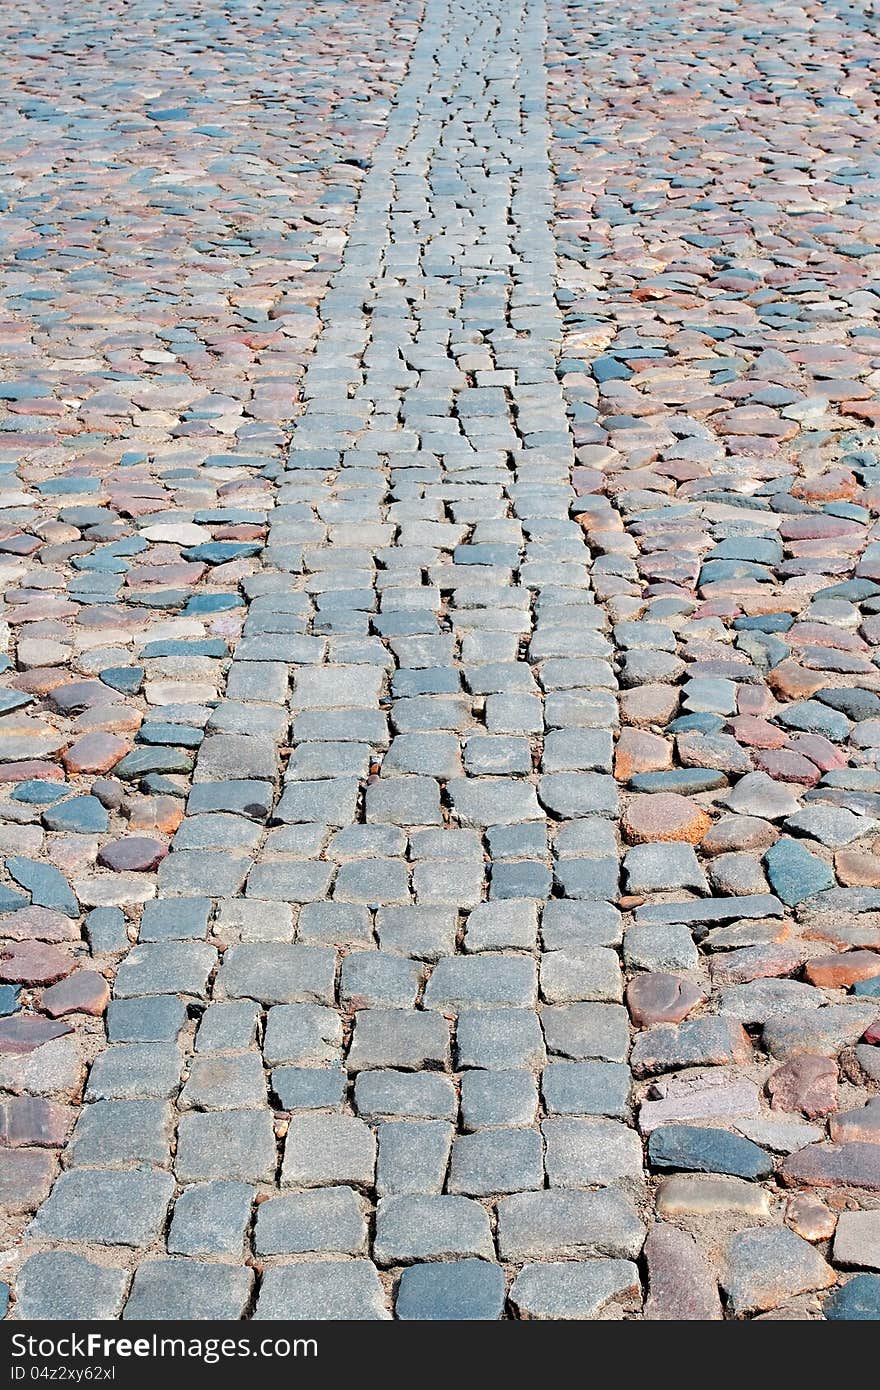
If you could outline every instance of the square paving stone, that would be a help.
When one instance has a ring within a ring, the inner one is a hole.
[[[449,1061],[449,1028],[445,1019],[438,1012],[397,1009],[365,1009],[356,1014],[353,1038],[347,1060],[349,1072],[372,1068],[396,1068],[415,1070],[430,1066],[443,1068]]]
[[[336,965],[335,953],[329,949],[280,943],[276,944],[243,944],[231,947],[226,953],[217,981],[218,997],[250,997],[264,1004],[303,1003],[333,1003]]]
[[[68,1160],[70,1164],[101,1167],[147,1165],[161,1167],[169,1163],[172,1122],[172,1112],[167,1102],[159,1100],[103,1100],[82,1109],[69,1143]]]
[[[208,924],[212,906],[209,898],[178,898],[169,900],[161,899],[145,903],[138,938],[143,942],[156,942],[170,940],[202,940],[207,936]]]
[[[204,998],[208,979],[217,961],[217,950],[206,943],[171,942],[135,946],[121,963],[115,980],[114,993],[117,999],[141,995],[167,995],[179,993]]]
[[[584,1261],[571,1260],[527,1265],[519,1272],[510,1291],[510,1299],[521,1319],[538,1320],[590,1320],[599,1318],[609,1305],[627,1310],[637,1310],[642,1302],[638,1268],[632,1261],[613,1259],[592,1259]]]
[[[454,953],[457,927],[457,913],[446,907],[419,905],[381,907],[376,915],[377,932],[381,950],[430,961]]]
[[[357,1009],[365,1007],[387,1007],[414,1008],[424,973],[423,969],[417,962],[382,951],[353,951],[343,961],[340,983],[340,999],[342,1004]]]
[[[498,1209],[499,1248],[502,1259],[517,1261],[533,1259],[574,1258],[595,1255],[606,1255],[616,1258],[635,1259],[639,1254],[646,1232],[631,1199],[612,1188],[593,1192],[549,1190],[518,1193],[502,1199]]]
[[[356,1078],[354,1088],[354,1103],[358,1114],[372,1122],[388,1118],[436,1118],[454,1120],[458,1112],[458,1102],[451,1078],[435,1072],[410,1072],[390,1070],[361,1071]]]
[[[353,778],[332,778],[312,781],[299,781],[287,785],[273,815],[273,821],[292,824],[301,823],[318,823],[336,827],[349,825],[355,820],[359,790],[359,781]]]
[[[84,1097],[87,1102],[111,1099],[136,1099],[154,1097],[170,1097],[178,1091],[183,1062],[180,1051],[175,1043],[132,1043],[112,1045],[97,1056],[90,1071]]]
[[[447,789],[456,817],[463,826],[483,827],[515,823],[541,819],[542,815],[533,785],[528,780],[503,777],[453,778],[447,784]]]
[[[456,1030],[456,1061],[458,1069],[472,1068],[495,1070],[517,1067],[529,1068],[543,1065],[545,1058],[544,1041],[537,1014],[531,1009],[490,1009],[462,1010],[458,1016]]]
[[[253,1044],[259,1019],[259,1006],[249,999],[211,1004],[201,1017],[196,1038],[196,1051],[201,1052],[232,1050],[245,1050]]]
[[[189,1112],[182,1115],[179,1124],[175,1170],[180,1183],[219,1178],[235,1178],[247,1181],[274,1181],[277,1165],[277,1153],[271,1113],[267,1110],[228,1110],[205,1113]]]
[[[243,1182],[219,1180],[191,1187],[184,1191],[175,1203],[167,1245],[169,1253],[187,1255],[229,1255],[241,1258],[245,1233],[249,1223],[255,1190]]]
[[[662,971],[690,970],[697,968],[700,958],[689,927],[671,924],[660,926],[632,926],[627,930],[624,940],[624,957],[628,968],[635,970]]]
[[[408,865],[398,861],[378,858],[371,860],[346,862],[339,868],[334,888],[334,899],[338,902],[360,903],[378,906],[382,904],[407,903],[410,899]]]
[[[605,902],[578,902],[553,899],[545,903],[542,916],[541,937],[545,950],[589,948],[595,946],[610,946],[619,944],[623,936],[621,916],[616,908]]]
[[[373,932],[371,916],[366,906],[340,902],[315,902],[304,905],[299,914],[296,934],[298,943],[317,945],[334,945],[345,946],[373,944]]]
[[[449,1192],[477,1197],[543,1188],[543,1148],[540,1136],[533,1129],[492,1129],[458,1136],[454,1141],[448,1185]]]
[[[47,1251],[31,1255],[22,1266],[16,1282],[16,1314],[21,1321],[82,1321],[115,1319],[120,1315],[130,1276],[124,1269],[105,1268],[76,1254],[59,1251]]]
[[[316,1114],[291,1118],[285,1141],[281,1183],[298,1187],[313,1187],[340,1184],[368,1187],[373,1184],[376,1161],[376,1136],[364,1121],[351,1115],[337,1114],[326,1115]]]
[[[582,1001],[621,1002],[623,995],[623,981],[618,957],[615,951],[601,947],[586,947],[579,949],[569,948],[545,953],[541,961],[540,976],[542,997],[550,1004],[564,1004]]]
[[[302,1067],[288,1066],[278,1066],[271,1073],[271,1090],[283,1110],[341,1110],[346,1093],[348,1076],[341,1068],[329,1066]]]
[[[622,1005],[591,1002],[579,1002],[574,1004],[548,1006],[543,1009],[540,1016],[548,1051],[576,1061],[592,1059],[616,1062],[625,1062],[630,1040],[628,1012]]]
[[[106,1021],[109,1040],[114,1043],[158,1041],[156,1042],[173,1042],[187,1022],[187,1011],[184,1002],[174,995],[155,995],[153,996],[112,1000],[107,1008]]]
[[[131,1290],[123,1315],[123,1320],[228,1320],[241,1318],[249,1302],[254,1280],[253,1270],[218,1264],[207,1264],[184,1258],[172,1259],[146,1260],[136,1270]]]
[[[520,956],[486,955],[445,957],[437,962],[425,989],[425,1009],[447,1009],[451,1011],[483,1007],[534,1007],[538,995],[534,961]]]
[[[367,1246],[367,1228],[362,1201],[350,1187],[338,1186],[288,1194],[270,1199],[258,1206],[253,1248],[261,1255],[301,1254],[311,1252],[331,1252],[355,1255],[365,1253]]]
[[[512,949],[534,950],[537,942],[538,916],[536,903],[530,901],[487,902],[474,908],[467,918],[465,941],[467,950],[471,952],[487,950]]]
[[[264,1274],[254,1320],[386,1320],[390,1318],[383,1289],[374,1265],[369,1260],[355,1259],[342,1261],[311,1261],[270,1266]]]
[[[334,665],[329,667],[314,667],[297,669],[294,676],[294,688],[290,703],[296,709],[337,709],[349,707],[371,707],[378,704],[384,673],[361,665]]]
[[[833,1260],[835,1264],[847,1268],[857,1268],[880,1270],[880,1210],[842,1212],[838,1219],[833,1246]]]
[[[504,1273],[499,1266],[483,1260],[465,1259],[409,1266],[403,1271],[397,1293],[396,1314],[400,1320],[496,1320],[502,1317],[505,1298]]]
[[[315,1066],[340,1060],[343,1037],[342,1023],[339,1014],[334,1010],[321,1005],[309,1004],[275,1005],[268,1012],[263,1047],[266,1063],[270,1066],[286,1062]]]
[[[598,1061],[550,1062],[543,1072],[542,1091],[547,1111],[552,1114],[597,1115],[623,1118],[628,1114],[631,1078],[628,1067],[622,1064]]]
[[[431,778],[411,776],[384,777],[368,786],[366,796],[366,819],[368,824],[380,824],[385,823],[407,827],[442,824],[439,788],[437,782]]]
[[[524,1070],[473,1070],[463,1072],[461,1079],[462,1124],[465,1130],[477,1130],[499,1126],[529,1126],[535,1121],[538,1103],[538,1092],[536,1078],[532,1072]]]
[[[616,817],[619,813],[619,800],[616,782],[613,777],[595,772],[555,772],[543,774],[538,783],[538,796],[543,807],[552,814],[567,820],[594,815]]]
[[[643,1161],[641,1140],[635,1130],[612,1119],[550,1118],[544,1120],[541,1127],[546,1143],[546,1168],[550,1187],[577,1188],[612,1185],[622,1183],[641,1184],[643,1180]]]
[[[381,1199],[377,1205],[374,1256],[379,1265],[393,1265],[431,1259],[446,1259],[458,1256],[476,1256],[493,1260],[495,1252],[487,1212],[479,1203],[463,1196],[425,1195],[391,1195]]]
[[[196,1056],[192,1062],[189,1076],[180,1095],[180,1105],[185,1108],[191,1107],[203,1110],[227,1110],[261,1106],[266,1104],[266,1084],[261,1056],[256,1050],[237,1053]]]
[[[255,865],[248,876],[247,897],[302,904],[323,901],[328,895],[334,875],[334,867],[321,861],[291,860],[280,860]]]
[[[182,850],[169,855],[159,867],[157,883],[159,894],[173,897],[212,896],[216,898],[231,897],[240,891],[253,862],[248,855],[213,850],[197,851]]]
[[[442,1193],[448,1165],[453,1129],[449,1123],[438,1120],[388,1121],[380,1125],[378,1131],[379,1150],[376,1189],[379,1197],[403,1193]]]
[[[142,1247],[152,1242],[164,1228],[166,1214],[174,1189],[174,1181],[169,1173],[152,1170],[133,1172],[104,1172],[79,1167],[61,1173],[51,1193],[38,1212],[30,1228],[32,1234],[42,1239]]]
[[[49,1194],[57,1168],[57,1157],[43,1148],[16,1148],[11,1150],[0,1147],[0,1204],[9,1212],[24,1212],[32,1210]]]

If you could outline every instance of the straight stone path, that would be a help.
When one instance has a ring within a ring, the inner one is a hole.
[[[880,860],[880,790],[878,334],[876,27],[858,6],[598,5],[559,0],[426,0],[425,6],[365,3],[192,19],[158,2],[120,43],[118,96],[89,71],[85,111],[62,109],[60,134],[30,85],[44,17],[22,49],[20,125],[1,149],[22,173],[7,210],[16,249],[4,290],[7,473],[0,550],[11,636],[3,688],[0,1087],[0,1192],[10,1212],[4,1255],[15,1318],[871,1318],[880,1316]],[[99,164],[70,181],[62,155],[98,132],[116,149],[102,227],[94,228]],[[50,55],[54,81],[95,31],[89,19]],[[146,187],[145,223],[118,234],[124,196]],[[29,197],[31,164],[48,184],[42,201]]]

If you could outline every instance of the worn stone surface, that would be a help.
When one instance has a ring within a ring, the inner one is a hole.
[[[831,1239],[834,1215],[871,1218],[877,1175],[880,759],[876,200],[876,32],[864,6],[594,6],[582,0],[403,0],[223,7],[26,4],[2,19],[6,262],[0,281],[0,1152],[15,1316],[233,1317],[717,1319],[734,1318],[860,1317],[872,1306],[870,1222],[843,1221],[828,1265],[810,1242]]]

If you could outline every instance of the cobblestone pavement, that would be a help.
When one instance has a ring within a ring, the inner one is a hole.
[[[0,1191],[12,1318],[880,1318],[880,430],[878,20],[863,5],[457,0],[190,6],[163,0],[96,6],[28,3],[0,19],[12,108],[0,137],[7,257],[0,282],[0,555],[8,652],[0,682]]]

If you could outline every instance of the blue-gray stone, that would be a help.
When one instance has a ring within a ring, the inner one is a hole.
[[[835,879],[831,868],[822,860],[808,851],[799,841],[786,837],[782,837],[765,853],[764,862],[770,884],[777,896],[788,906],[794,906],[808,898],[827,889],[834,887]]]
[[[101,680],[111,688],[121,693],[135,695],[139,693],[144,679],[144,668],[139,666],[119,666],[104,668],[100,673]]]
[[[776,719],[784,727],[796,730],[821,734],[833,741],[841,742],[847,739],[850,731],[850,722],[843,713],[817,700],[807,699],[784,706],[777,712]]]
[[[57,911],[74,918],[79,917],[79,905],[65,877],[53,866],[21,856],[14,856],[7,859],[6,866],[11,876],[26,890],[30,892],[33,904]]]
[[[845,1284],[838,1287],[832,1292],[825,1305],[825,1317],[830,1320],[880,1320],[880,1274],[857,1274]]]
[[[104,833],[109,827],[109,817],[105,808],[95,796],[81,795],[47,809],[40,818],[46,829],[71,833]]]
[[[11,800],[37,805],[47,805],[58,800],[67,795],[70,790],[66,783],[39,779],[29,779],[18,784],[15,789],[10,795]]]
[[[92,955],[107,952],[127,950],[131,944],[127,934],[124,914],[120,908],[95,908],[86,917],[85,928]]]
[[[640,773],[630,778],[629,785],[636,792],[673,792],[687,796],[717,789],[727,785],[727,779],[724,773],[707,769],[674,769],[667,771]]]
[[[649,1137],[648,1156],[654,1168],[727,1174],[751,1180],[767,1177],[773,1170],[773,1163],[769,1155],[754,1142],[721,1129],[681,1125],[669,1125],[654,1130]]]
[[[15,911],[28,906],[30,900],[27,896],[0,884],[0,913],[5,913]]]
[[[0,986],[0,1016],[7,1016],[17,1011],[19,1007],[19,987],[15,985],[4,984]]]
[[[341,1107],[345,1095],[347,1080],[346,1074],[341,1068],[325,1067],[310,1068],[291,1066],[281,1066],[274,1069],[271,1074],[272,1089],[284,1110],[319,1109],[333,1109]]]
[[[182,552],[187,561],[198,561],[217,566],[241,558],[248,558],[259,554],[263,547],[261,542],[211,541],[186,550]]]
[[[853,988],[853,994],[880,999],[880,975],[871,979],[856,982]]]
[[[108,1039],[114,1043],[143,1042],[173,1042],[186,1023],[187,1015],[186,1005],[175,995],[155,995],[114,1000],[108,1005],[107,1018]]]
[[[505,1297],[505,1279],[501,1267],[479,1259],[467,1259],[409,1266],[402,1274],[398,1291],[396,1307],[397,1317],[402,1320],[495,1320],[501,1318]]]

